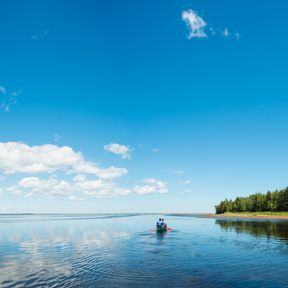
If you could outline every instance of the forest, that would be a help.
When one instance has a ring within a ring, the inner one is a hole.
[[[280,190],[269,191],[265,194],[261,193],[256,193],[251,195],[247,197],[237,197],[234,201],[226,199],[215,206],[216,214],[219,214],[227,212],[276,212],[288,211],[288,187]]]

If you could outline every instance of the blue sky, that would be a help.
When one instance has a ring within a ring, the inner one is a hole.
[[[0,34],[1,39],[0,54],[0,212],[210,212],[221,199],[281,188],[287,185],[288,109],[287,86],[287,33],[288,21],[286,14],[288,4],[284,1],[261,1],[261,4],[249,1],[131,1],[56,1],[51,0],[31,1],[1,1]]]

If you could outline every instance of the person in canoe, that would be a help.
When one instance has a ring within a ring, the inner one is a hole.
[[[162,229],[168,230],[167,229],[167,225],[162,217]]]
[[[165,222],[163,218],[159,218],[159,219],[156,224],[157,230],[160,231],[166,231],[167,229],[167,224]]]
[[[159,228],[162,226],[162,220],[160,217],[156,224],[156,227]]]

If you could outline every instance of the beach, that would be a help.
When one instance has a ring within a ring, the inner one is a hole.
[[[288,216],[274,215],[263,215],[255,213],[256,214],[242,214],[232,213],[218,214],[214,214],[210,213],[212,214],[206,214],[200,217],[209,218],[222,218],[233,219],[237,218],[242,219],[255,219],[272,220],[287,220],[288,222]]]

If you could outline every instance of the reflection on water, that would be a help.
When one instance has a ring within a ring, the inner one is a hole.
[[[40,287],[46,283],[52,286],[57,283],[59,279],[69,279],[69,283],[77,280],[73,274],[73,270],[81,271],[89,268],[90,261],[96,261],[104,273],[107,265],[111,266],[113,258],[117,257],[117,249],[113,249],[113,239],[121,240],[128,239],[130,235],[124,231],[78,231],[68,230],[55,232],[51,230],[46,234],[38,234],[33,231],[27,231],[27,234],[22,239],[11,235],[11,238],[5,238],[6,244],[1,247],[0,282],[6,287],[24,287],[23,286]],[[95,252],[101,249],[101,254]],[[6,246],[7,250],[2,251]],[[78,261],[80,257],[82,261]]]
[[[216,219],[216,224],[220,226],[223,230],[228,231],[234,231],[237,233],[247,233],[257,237],[277,237],[288,241],[288,225],[286,221],[261,221],[241,220],[220,220]]]
[[[0,287],[62,287],[190,287],[287,287],[286,268],[288,263],[287,222],[263,222],[215,220],[203,218],[170,216],[164,217],[174,230],[158,234],[154,229],[156,218],[152,215],[136,215],[127,217],[123,215],[79,216],[71,215],[67,217],[35,215],[18,217],[1,217],[0,250]],[[266,242],[267,237],[272,238]]]

